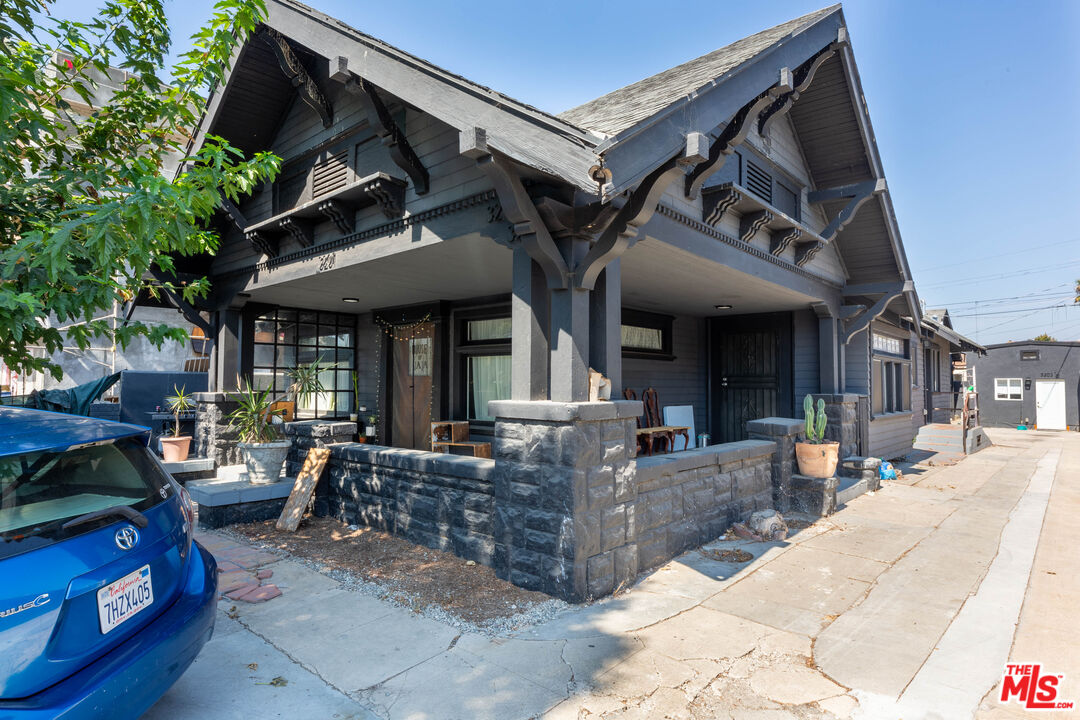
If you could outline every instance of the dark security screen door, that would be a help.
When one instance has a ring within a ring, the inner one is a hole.
[[[434,323],[427,322],[401,332],[405,339],[393,340],[392,361],[392,444],[397,447],[429,450],[434,361]]]
[[[792,349],[791,318],[789,313],[770,313],[712,320],[710,324],[711,372],[711,421],[712,442],[730,442],[746,439],[746,421],[773,416],[792,417]]]

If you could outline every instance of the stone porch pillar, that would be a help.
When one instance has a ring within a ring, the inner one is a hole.
[[[792,510],[793,504],[793,489],[791,483],[793,475],[797,469],[794,445],[806,428],[804,420],[776,417],[769,417],[746,422],[749,439],[767,440],[775,442],[776,448],[773,455],[772,468],[773,503],[775,508],[782,513]]]
[[[238,442],[238,433],[229,427],[228,415],[237,407],[238,403],[232,400],[223,392],[193,393],[193,398],[196,404],[196,415],[193,456],[213,459],[216,467],[239,464],[243,462],[240,451],[236,446]]]
[[[488,412],[496,417],[494,451],[495,536],[494,567],[498,576],[526,588],[543,591],[573,602],[608,594],[620,581],[632,579],[638,571],[637,544],[626,539],[635,537],[633,513],[626,513],[627,501],[635,496],[634,469],[636,418],[643,412],[640,401],[581,403],[493,401]]]
[[[817,399],[824,399],[827,419],[826,438],[840,443],[839,455],[840,459],[858,454],[859,443],[858,437],[857,405],[859,396],[857,394],[843,393],[841,394],[819,394],[813,396],[816,404]]]

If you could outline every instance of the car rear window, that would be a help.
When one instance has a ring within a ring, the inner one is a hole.
[[[124,438],[117,441],[62,451],[46,451],[0,457],[0,559],[82,534],[119,520],[117,515],[63,529],[64,523],[85,514],[119,505],[126,505],[142,512],[165,500],[171,491],[168,478],[153,460],[142,443],[132,438]]]

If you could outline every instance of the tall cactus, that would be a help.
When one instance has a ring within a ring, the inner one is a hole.
[[[824,400],[819,398],[817,402],[817,418],[816,422],[817,440],[818,443],[823,442],[827,423],[827,418],[825,410],[825,404]]]
[[[823,399],[818,399],[815,413],[813,398],[808,394],[804,399],[803,407],[804,411],[805,433],[807,442],[817,444],[823,442],[827,422],[827,418],[825,410],[825,404]]]
[[[803,407],[804,411],[805,433],[807,442],[814,442],[815,432],[815,416],[813,402],[813,398],[809,395],[805,395]]]

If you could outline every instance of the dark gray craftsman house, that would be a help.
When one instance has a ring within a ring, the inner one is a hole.
[[[1042,430],[1080,430],[1080,342],[1034,341],[1019,341],[987,346],[984,355],[969,354],[968,358],[979,393],[983,425],[1014,427],[1021,425]]]
[[[196,312],[216,339],[199,448],[222,462],[236,461],[227,439],[212,427],[238,375],[283,389],[285,368],[318,355],[339,365],[326,379],[331,389],[301,409],[302,417],[343,418],[358,404],[377,416],[379,446],[337,445],[322,508],[485,561],[516,582],[570,597],[605,594],[618,580],[711,537],[755,508],[784,504],[796,423],[758,422],[761,418],[800,418],[804,394],[824,396],[845,453],[893,457],[910,450],[920,402],[921,317],[842,12],[837,5],[780,25],[555,116],[471,82],[290,0],[269,0],[266,24],[237,52],[231,72],[210,99],[195,142],[212,132],[248,152],[271,149],[285,160],[280,178],[220,215],[223,244],[215,257],[189,259],[184,271],[209,274],[216,290]],[[662,406],[691,406],[695,432],[711,435],[710,447],[637,459],[634,434],[641,403],[621,401],[623,388],[656,388]],[[472,438],[493,441],[492,461],[427,453],[431,420],[470,420]],[[587,403],[589,367],[610,378],[617,402]]]

